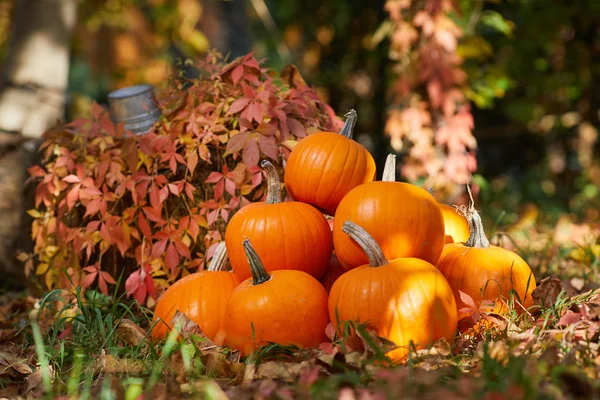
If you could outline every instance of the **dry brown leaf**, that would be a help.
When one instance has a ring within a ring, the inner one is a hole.
[[[309,360],[296,363],[273,361],[262,362],[257,368],[254,374],[254,379],[279,379],[288,382],[296,382],[300,376],[315,367],[315,360]]]
[[[534,289],[532,293],[532,297],[536,305],[540,306],[544,308],[549,307],[555,304],[556,300],[563,289],[562,282],[560,279],[554,276],[543,278],[539,285]]]
[[[128,319],[124,318],[119,323],[116,330],[118,337],[126,343],[133,346],[137,346],[141,344],[146,341],[147,332],[138,325],[132,321]]]
[[[218,400],[228,400],[229,398],[218,384],[213,380],[208,379],[206,380],[200,380],[188,383],[181,384],[180,388],[183,393],[190,394],[201,394],[205,395],[202,398],[206,397],[207,398]]]
[[[95,370],[97,373],[116,374],[124,373],[125,374],[140,374],[147,370],[144,362],[136,360],[116,358],[111,355],[107,355],[103,349],[95,365]]]
[[[239,380],[243,378],[245,365],[238,362],[237,363],[229,361],[226,355],[217,351],[207,351],[202,354],[201,358],[202,362],[206,369],[206,374],[212,376],[217,376],[220,378],[234,379]]]
[[[200,339],[203,344],[201,349],[205,350],[217,347],[214,342],[205,335],[199,325],[190,319],[184,314],[178,311],[177,311],[175,315],[171,321],[171,326],[180,326],[180,335],[185,339],[191,343],[192,337],[196,337]]]
[[[40,388],[43,378],[43,371],[40,365],[33,373],[28,376],[26,383],[26,387],[24,393],[28,393],[36,390]],[[50,365],[46,368],[48,368],[51,379],[53,379],[54,373],[53,367]]]
[[[288,64],[283,68],[281,72],[280,77],[284,82],[292,88],[298,88],[307,87],[307,85],[296,66],[292,64]]]

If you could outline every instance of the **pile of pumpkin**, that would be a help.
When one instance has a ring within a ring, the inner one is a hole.
[[[250,204],[237,211],[226,228],[225,241],[219,244],[208,269],[179,279],[161,297],[156,305],[153,338],[164,338],[171,329],[170,322],[178,310],[197,323],[205,335],[218,345],[226,345],[248,355],[267,342],[304,347],[316,347],[327,339],[325,332],[330,320],[341,335],[346,321],[366,323],[379,335],[399,346],[387,354],[394,361],[404,360],[411,346],[423,349],[442,337],[453,343],[458,320],[470,314],[464,310],[459,291],[468,295],[478,304],[494,302],[491,311],[501,313],[508,311],[508,299],[512,297],[520,312],[531,305],[531,293],[536,285],[529,265],[514,252],[490,244],[483,230],[481,220],[473,205],[454,208],[437,202],[428,191],[414,185],[395,181],[395,156],[388,156],[382,181],[375,181],[375,163],[369,152],[351,137],[357,114],[351,110],[340,133],[319,132],[302,139],[294,148],[285,166],[285,186],[295,201],[282,202],[280,180],[276,169],[267,160],[260,164],[268,176],[267,202]],[[325,215],[335,216],[331,225]],[[228,272],[228,258],[232,269]]]

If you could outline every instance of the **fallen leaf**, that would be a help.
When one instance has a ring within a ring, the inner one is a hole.
[[[263,362],[258,366],[254,375],[254,379],[280,379],[287,382],[295,382],[305,373],[315,367],[315,360],[309,360],[298,363],[271,361]]]
[[[179,326],[180,331],[180,335],[189,342],[193,342],[195,337],[197,343],[198,342],[203,344],[200,350],[205,350],[217,347],[215,343],[205,335],[199,325],[190,319],[184,314],[179,311],[177,311],[175,315],[171,321],[171,326]]]
[[[118,337],[126,343],[132,346],[137,346],[141,344],[146,341],[147,332],[138,325],[132,321],[128,319],[124,318],[119,322],[116,330]]]
[[[557,323],[557,326],[568,326],[576,322],[582,321],[581,320],[581,314],[568,310],[562,315],[560,319]]]
[[[563,289],[562,282],[560,279],[554,276],[549,276],[551,277],[544,278],[532,293],[532,297],[536,305],[538,305],[544,308],[550,307],[555,304],[556,300]]]

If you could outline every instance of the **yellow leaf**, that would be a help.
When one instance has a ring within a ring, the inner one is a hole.
[[[36,219],[39,219],[43,217],[43,214],[42,214],[38,211],[34,209],[32,209],[27,211],[27,214]]]
[[[52,245],[48,245],[50,246],[46,246],[46,247],[44,250],[48,258],[52,258],[59,250],[58,246]]]
[[[24,262],[30,259],[30,255],[24,252],[19,252],[18,256],[17,254],[17,259],[22,262]]]
[[[46,273],[48,271],[49,265],[48,263],[41,263],[37,266],[36,271],[36,275],[42,275]]]
[[[195,29],[189,33],[184,39],[195,51],[199,53],[203,53],[208,50],[210,45],[208,40],[205,34],[198,30]]]

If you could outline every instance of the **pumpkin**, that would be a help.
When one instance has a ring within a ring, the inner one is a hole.
[[[260,166],[267,172],[267,201],[247,204],[232,216],[226,229],[225,238],[232,268],[242,281],[252,276],[242,243],[244,238],[250,238],[256,251],[263,255],[262,262],[268,272],[278,269],[290,269],[301,270],[308,273],[317,279],[322,277],[329,263],[333,248],[331,231],[324,215],[311,205],[294,201],[282,202],[279,175],[274,165],[264,159]]]
[[[399,347],[385,354],[394,361],[402,361],[409,352],[409,347],[411,340],[418,349],[425,348],[437,340],[444,338],[452,344],[457,325],[457,314],[455,298],[451,288],[446,279],[434,265],[417,258],[398,258],[388,261],[382,249],[367,231],[353,222],[347,221],[342,228],[343,232],[358,244],[368,256],[368,263],[351,270],[340,276],[331,288],[328,305],[330,318],[339,334],[343,331],[343,321],[353,321],[361,323],[369,323],[378,335],[395,343]]]
[[[465,217],[454,207],[440,203],[439,205],[443,215],[445,230],[445,243],[466,242],[470,235],[469,226]]]
[[[252,278],[245,280],[233,291],[227,307],[227,319],[225,327],[227,337],[226,342],[229,347],[240,350],[243,355],[248,355],[264,343],[270,342],[282,345],[294,345],[300,348],[315,347],[327,339],[325,332],[329,319],[327,308],[327,293],[321,284],[310,275],[302,271],[281,268],[268,274],[257,253],[252,246],[250,240],[246,239],[242,242],[251,268]]]
[[[296,200],[310,204],[331,215],[335,213],[338,205],[342,199],[352,188],[375,179],[375,162],[372,156],[366,148],[352,139],[352,135],[357,116],[356,111],[350,110],[341,133],[327,132],[316,132],[309,135],[298,142],[293,149],[286,163],[285,174],[285,184],[288,192]]]
[[[522,307],[517,305],[517,311],[522,311],[533,304],[531,293],[536,287],[536,281],[528,264],[517,254],[509,250],[490,244],[484,232],[481,219],[478,213],[474,208],[474,203],[471,195],[471,201],[469,206],[459,208],[469,223],[471,234],[468,240],[463,243],[452,243],[445,245],[444,249],[437,266],[447,279],[455,294],[459,309],[464,309],[459,291],[463,292],[472,298],[476,306],[484,306],[489,312],[502,313],[508,310],[507,304],[512,290],[516,291]],[[470,311],[459,311],[459,319],[470,316]],[[470,196],[471,189],[467,187]]]
[[[329,294],[331,288],[334,283],[345,271],[334,252],[332,255],[330,263],[326,271],[324,276],[319,280],[325,288]]]
[[[171,321],[178,310],[199,325],[205,335],[218,345],[222,345],[224,338],[224,324],[227,301],[234,289],[239,283],[237,276],[231,271],[226,271],[227,259],[227,251],[225,242],[220,242],[216,249],[215,253],[207,270],[191,274],[177,281],[165,291],[158,301],[154,313],[153,321],[156,321],[151,334],[154,339],[164,339],[172,328]]]
[[[350,220],[358,224],[373,236],[388,258],[413,257],[422,259],[433,264],[437,263],[444,245],[444,220],[438,203],[428,191],[414,185],[395,181],[395,156],[391,153],[387,159],[382,181],[371,182],[355,187],[340,202],[334,218],[333,240],[335,252],[342,265],[348,270],[368,263],[368,258],[360,246],[341,230],[345,221]]]

